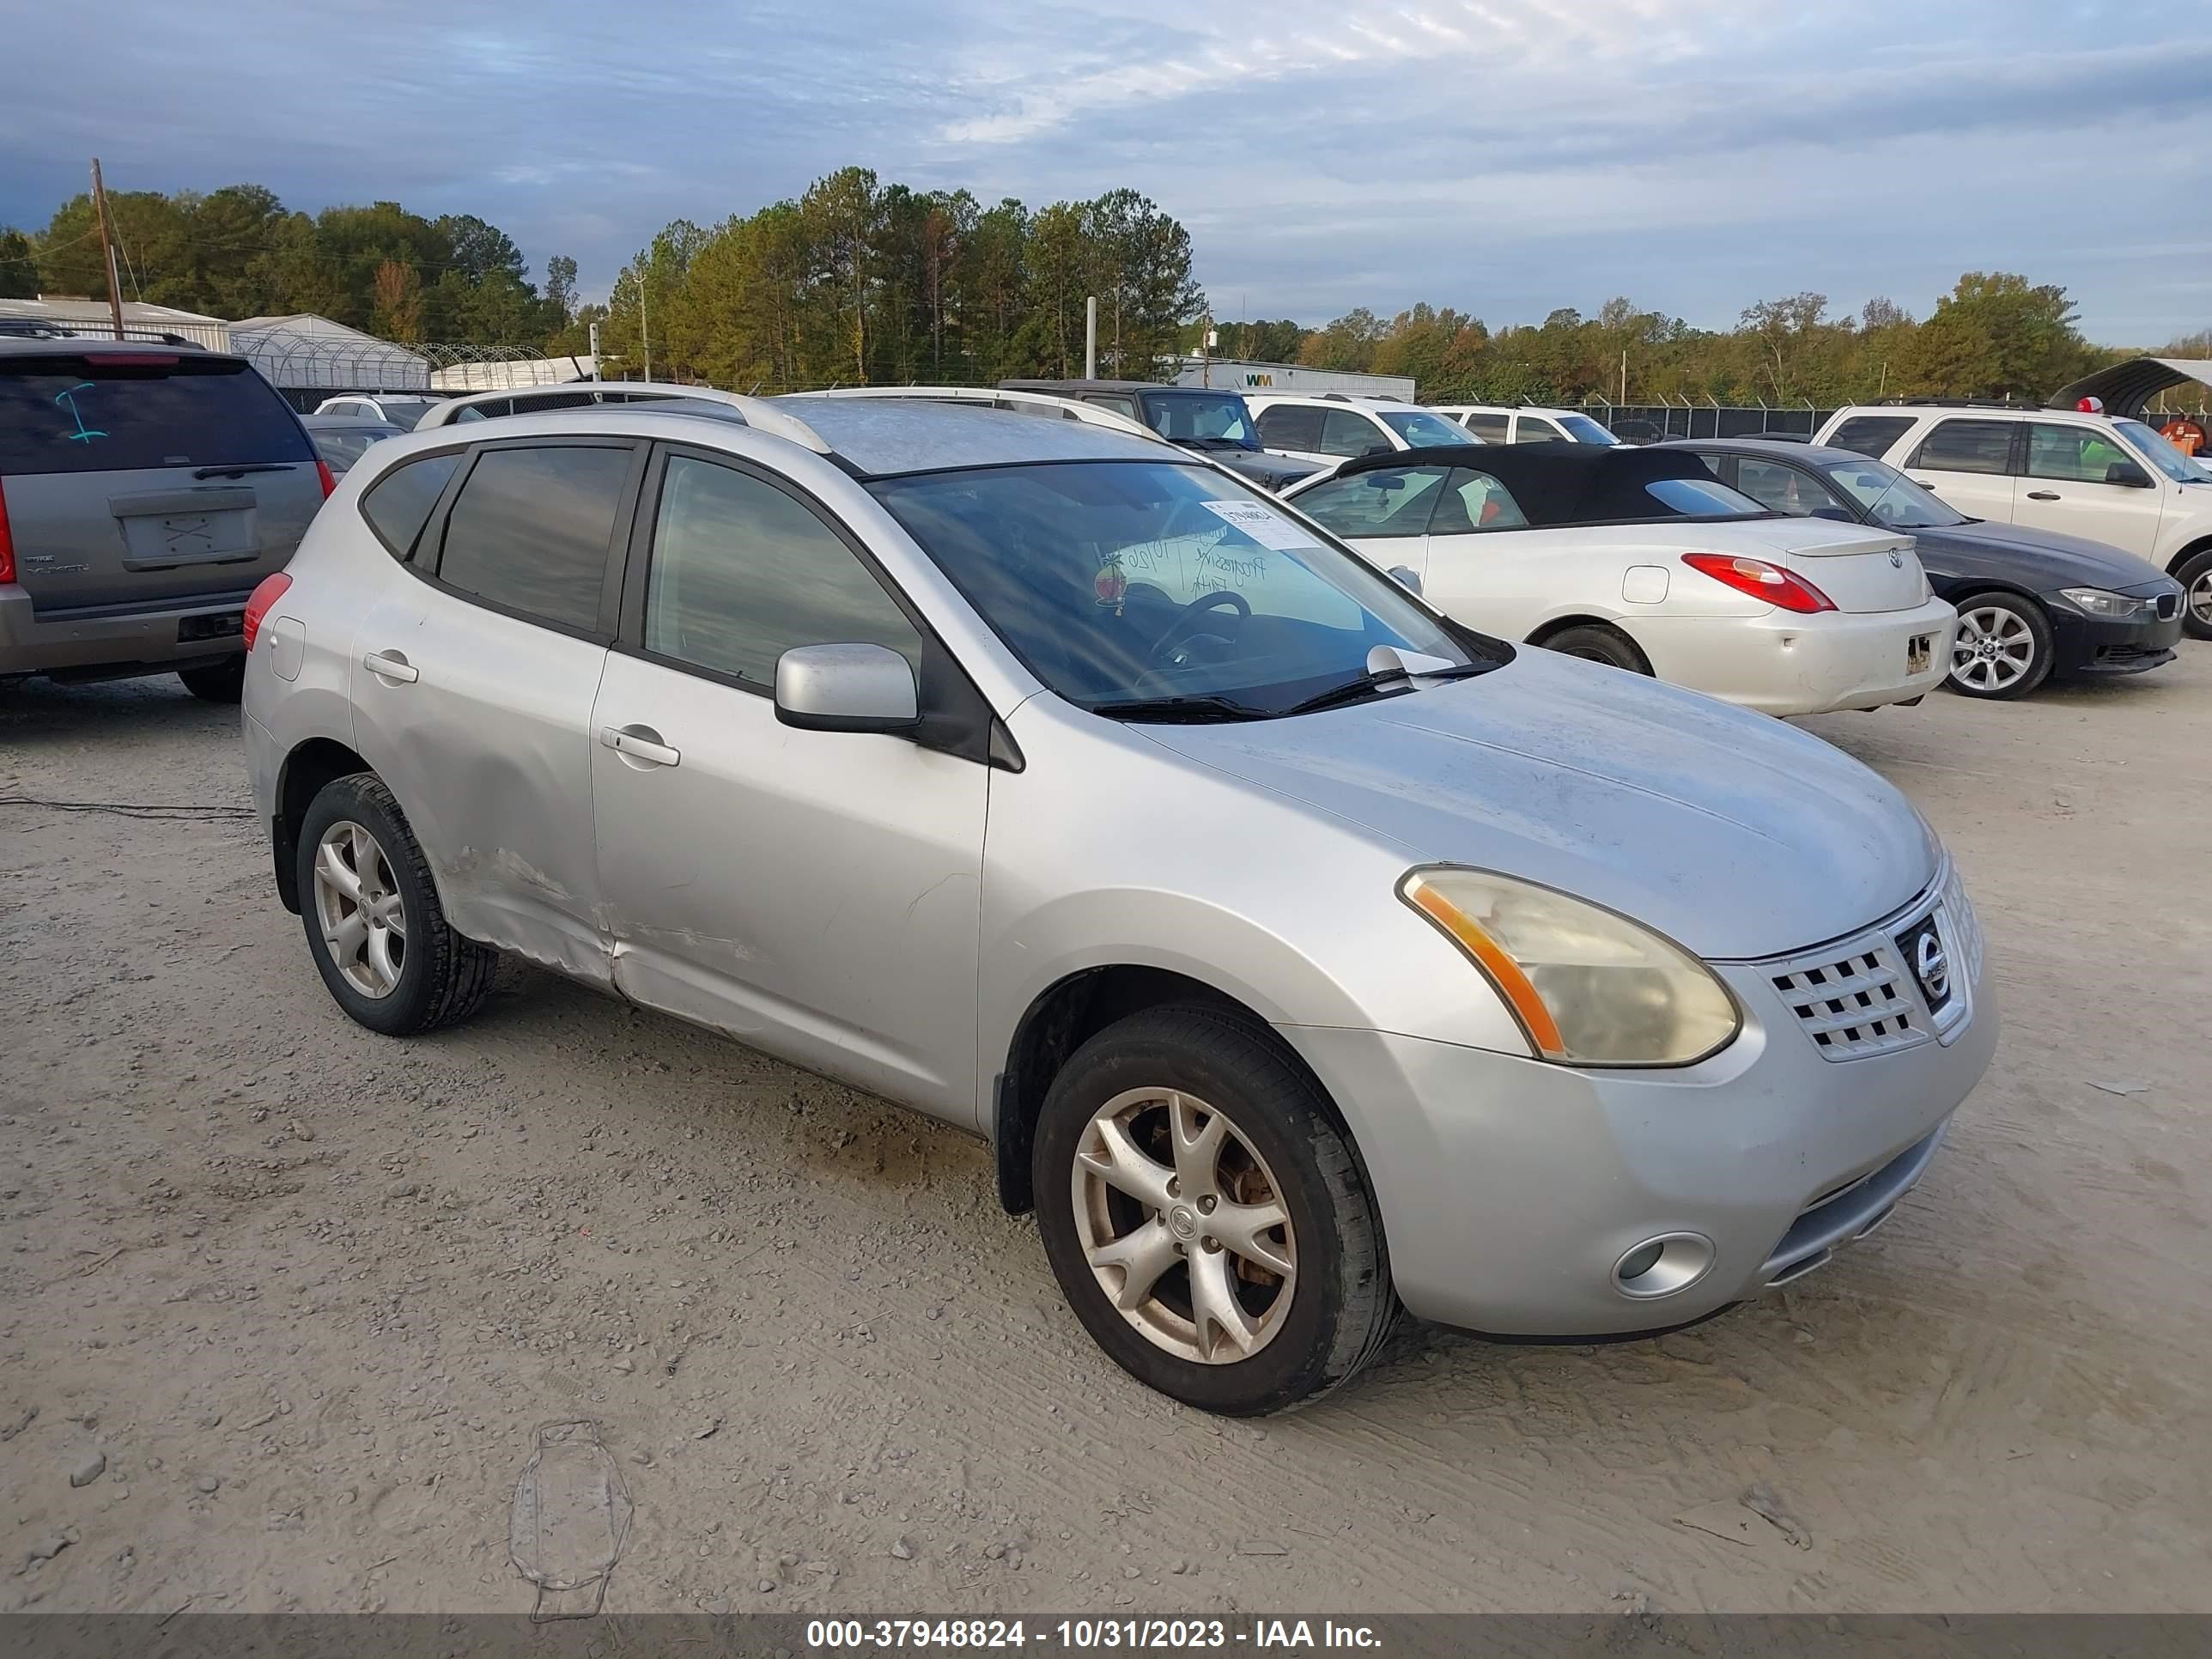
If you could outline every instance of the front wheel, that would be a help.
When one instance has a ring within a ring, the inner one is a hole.
[[[1223,1012],[1197,1006],[1143,1011],[1094,1035],[1056,1076],[1042,1108],[1032,1160],[1040,1225],[1048,1257],[1073,1310],[1101,1348],[1142,1382],[1190,1405],[1226,1415],[1255,1415],[1295,1407],[1345,1383],[1374,1356],[1397,1313],[1379,1216],[1350,1146],[1315,1085],[1266,1034]]]
[[[1957,603],[1960,622],[1947,684],[1957,693],[1984,700],[2012,700],[2031,693],[2049,676],[2053,659],[2052,633],[2047,617],[2033,601],[2014,594],[1994,591],[1971,596]]]
[[[2212,548],[2207,548],[2185,561],[2173,573],[2185,589],[2185,631],[2192,638],[2212,641]]]

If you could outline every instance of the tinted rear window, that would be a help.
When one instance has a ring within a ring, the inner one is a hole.
[[[360,510],[394,556],[405,560],[462,457],[458,452],[425,456],[398,465],[368,489],[362,500]]]
[[[443,583],[498,605],[580,631],[597,630],[611,535],[633,457],[629,447],[547,447],[486,451],[471,471],[447,516],[438,576]]]
[[[188,354],[131,353],[113,356],[0,358],[0,474],[76,473],[279,462],[313,463],[316,455],[292,411],[259,375],[237,359],[196,357]]]
[[[1913,424],[1915,417],[1909,416],[1858,416],[1845,420],[1826,441],[1829,447],[1850,450],[1876,459],[1883,459],[1890,447]]]
[[[1940,422],[1922,443],[1907,465],[1963,472],[2002,475],[2009,470],[2009,456],[2015,425],[2008,422],[1954,418]]]

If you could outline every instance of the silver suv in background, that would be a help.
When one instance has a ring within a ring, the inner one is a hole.
[[[366,1028],[409,1036],[471,1013],[503,949],[988,1137],[1006,1206],[1037,1212],[1046,1257],[1082,1324],[1133,1376],[1192,1405],[1239,1414],[1289,1407],[1344,1382],[1375,1354],[1397,1310],[1494,1333],[1582,1337],[1675,1326],[1819,1267],[1890,1214],[1989,1061],[1997,1028],[1972,909],[1935,835],[1888,783],[1818,738],[1704,697],[1456,626],[1281,501],[1108,412],[1002,391],[1007,409],[872,395],[599,407],[440,427],[373,446],[247,616],[246,758],[283,897],[330,995]]]
[[[235,702],[243,664],[241,628],[246,599],[258,580],[285,565],[333,483],[295,414],[244,358],[192,348],[67,338],[0,342],[0,683],[35,673],[71,682],[175,672],[197,696]]]

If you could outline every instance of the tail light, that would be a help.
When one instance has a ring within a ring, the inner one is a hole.
[[[319,458],[316,462],[316,466],[323,498],[327,500],[336,489],[336,479],[327,462]]]
[[[13,583],[16,578],[15,551],[7,510],[3,480],[0,482],[0,584]]]
[[[1698,553],[1684,555],[1682,562],[1743,593],[1794,613],[1808,614],[1837,610],[1833,602],[1814,585],[1785,568],[1759,559],[1723,555]]]
[[[243,614],[241,633],[246,650],[250,653],[253,648],[260,626],[267,613],[292,585],[292,578],[287,574],[280,572],[264,578],[251,593]]]

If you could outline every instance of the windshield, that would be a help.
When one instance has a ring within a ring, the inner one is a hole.
[[[1171,441],[1187,443],[1221,442],[1255,450],[1261,447],[1249,413],[1242,397],[1231,394],[1147,394],[1143,402],[1146,419],[1156,432]]]
[[[1321,538],[1273,501],[1206,468],[1161,462],[1089,461],[984,468],[879,480],[869,488],[1027,667],[1054,692],[1086,708],[1181,696],[1224,700],[1226,717],[1277,715],[1318,691],[1361,679],[1374,647],[1386,646],[1468,665],[1469,652],[1378,570]]]
[[[1827,480],[1854,500],[1875,521],[1888,528],[1902,530],[1954,526],[1972,522],[1912,480],[1881,461],[1856,459],[1822,469]]]
[[[2137,421],[2123,419],[2113,422],[2114,428],[2169,479],[2187,483],[2202,482],[2204,475],[2198,466],[2157,431]]]
[[[1474,446],[1480,441],[1456,422],[1424,410],[1377,409],[1375,413],[1412,447],[1419,447],[1455,445]]]
[[[1564,413],[1555,417],[1571,440],[1579,443],[1601,446],[1618,446],[1623,441],[1613,433],[1589,417],[1577,413]]]

